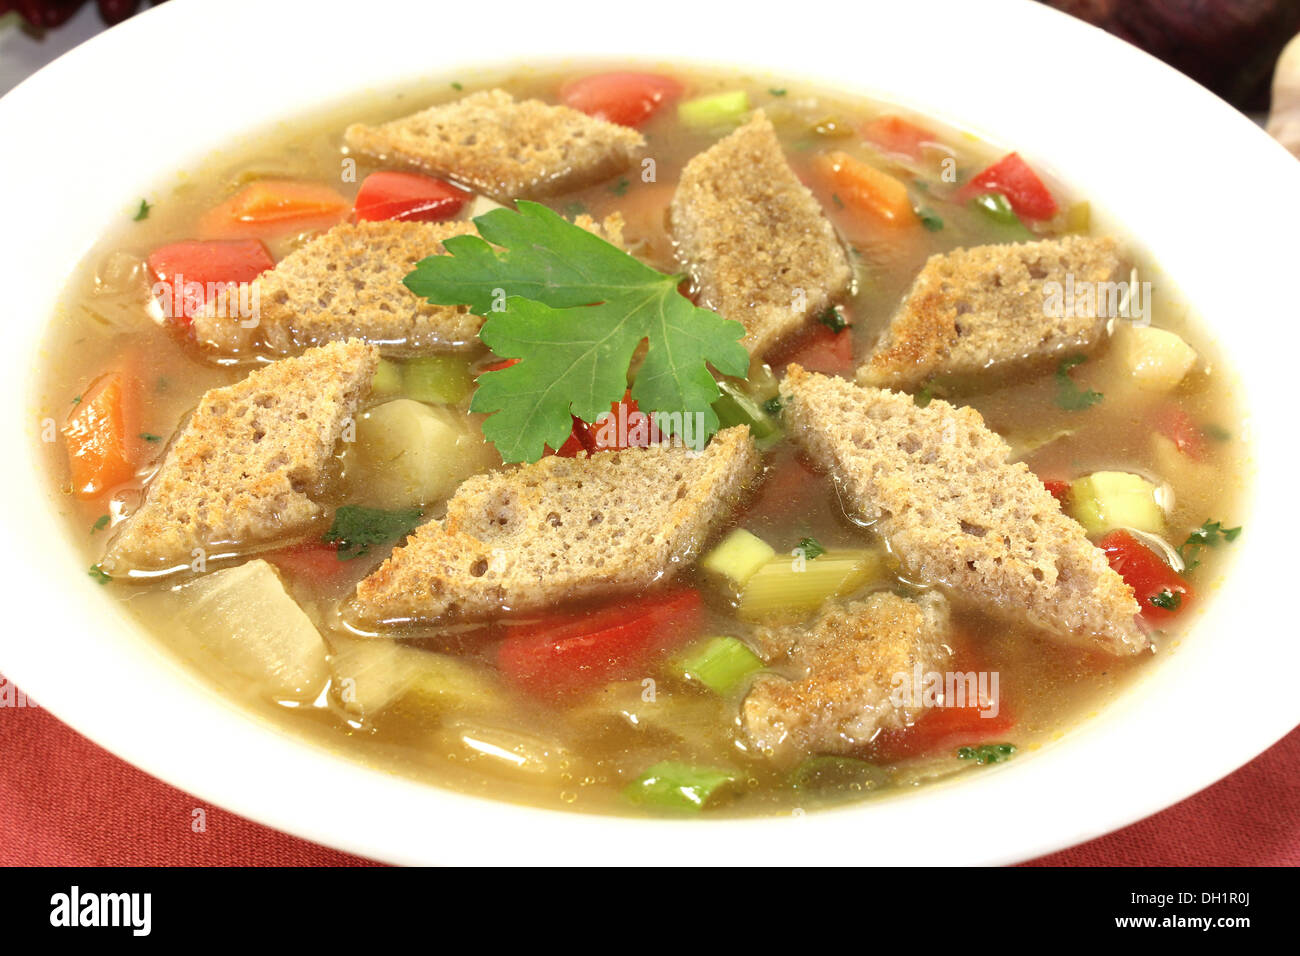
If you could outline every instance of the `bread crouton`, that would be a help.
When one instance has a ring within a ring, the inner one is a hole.
[[[399,161],[460,182],[499,201],[555,195],[611,176],[630,167],[634,151],[645,144],[641,134],[630,128],[596,119],[571,108],[546,104],[538,100],[515,101],[509,93],[493,88],[377,126],[351,125],[344,133],[348,147],[386,161]]]
[[[669,209],[673,235],[699,289],[701,304],[745,325],[747,334],[741,343],[756,357],[804,326],[809,317],[820,315],[849,289],[852,274],[845,252],[818,202],[789,167],[771,122],[758,110],[750,121],[687,163]]]
[[[1113,281],[1121,266],[1114,239],[1072,236],[1017,244],[990,245],[959,249],[929,258],[867,360],[858,368],[857,379],[861,384],[902,389],[912,389],[934,375],[972,376],[989,371],[1045,363],[1064,351],[1089,350],[1101,339],[1107,320],[1105,312],[1083,298],[1076,298],[1074,310],[1049,310],[1049,283],[1066,284],[1068,274],[1075,283],[1105,283]]]
[[[483,321],[463,307],[431,305],[404,287],[403,280],[419,260],[445,252],[442,241],[453,236],[477,234],[472,222],[437,222],[367,221],[337,225],[288,255],[271,270],[254,280],[257,308],[256,324],[246,329],[238,315],[222,315],[210,305],[194,316],[193,327],[198,343],[221,353],[240,353],[255,347],[274,354],[295,353],[326,342],[357,338],[385,347],[406,350],[450,350],[478,345],[477,332]]]
[[[445,518],[424,524],[378,570],[359,583],[354,609],[366,621],[483,619],[508,611],[523,611],[608,592],[634,591],[668,579],[686,566],[719,521],[729,514],[759,466],[758,452],[744,426],[720,431],[702,453],[694,454],[679,446],[657,445],[569,458],[552,456],[519,468],[472,477],[463,483],[449,502]]]
[[[1010,463],[1007,443],[985,426],[977,410],[933,400],[922,409],[906,394],[856,385],[841,378],[812,374],[793,364],[782,383],[783,417],[794,439],[837,483],[843,505],[876,526],[911,577],[945,587],[951,597],[971,600],[993,611],[1038,626],[1068,642],[1121,655],[1144,651],[1149,643],[1135,620],[1139,610],[1131,589],[1109,565],[1103,553],[1088,540],[1082,527],[1061,512],[1059,503],[1023,462]]]
[[[898,706],[892,699],[897,675],[912,675],[918,665],[922,672],[935,671],[947,655],[944,645],[948,615],[948,603],[938,592],[929,592],[915,602],[884,591],[855,602],[829,604],[811,625],[766,629],[755,637],[759,643],[775,650],[780,663],[787,661],[795,673],[790,677],[763,674],[755,681],[740,710],[745,735],[758,752],[783,764],[810,754],[847,753],[859,749],[879,731],[906,727],[920,718],[920,706]]]
[[[311,498],[344,428],[367,393],[379,360],[376,349],[357,340],[334,343],[264,366],[236,384],[209,390],[167,451],[137,510],[121,524],[100,565],[108,572],[177,570],[190,564],[199,548],[208,560],[229,552],[245,552],[304,533],[324,512]]]

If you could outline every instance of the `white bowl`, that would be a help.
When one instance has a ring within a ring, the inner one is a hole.
[[[1300,212],[1300,165],[1228,105],[1148,56],[1088,26],[1029,2],[805,3],[778,13],[669,0],[630,10],[595,2],[545,4],[498,0],[485,26],[409,0],[374,0],[342,11],[306,2],[173,0],[77,48],[0,100],[0,174],[7,214],[0,235],[0,312],[12,337],[0,361],[0,435],[16,456],[3,473],[1,569],[13,599],[0,639],[0,670],[61,719],[114,753],[200,799],[321,843],[394,862],[486,863],[1001,862],[1030,858],[1123,826],[1205,787],[1262,751],[1300,721],[1300,694],[1280,680],[1300,671],[1300,644],[1292,616],[1295,496],[1293,400],[1300,335],[1281,305],[1300,256],[1293,217]],[[47,321],[69,272],[98,237],[153,185],[222,140],[366,90],[483,65],[563,58],[698,62],[805,80],[898,102],[1018,150],[1113,214],[1154,254],[1225,347],[1242,378],[1256,452],[1255,499],[1228,578],[1186,638],[1114,704],[1045,749],[913,794],[794,818],[668,821],[577,815],[471,798],[363,768],[258,722],[212,692],[130,623],[87,575],[62,523],[36,454],[38,422],[31,395]]]

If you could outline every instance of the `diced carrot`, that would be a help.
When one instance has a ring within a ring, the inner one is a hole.
[[[351,567],[350,562],[339,560],[337,546],[324,544],[305,544],[266,554],[267,559],[290,577],[313,583],[330,584],[345,576]]]
[[[915,225],[919,223],[906,187],[902,182],[893,176],[841,151],[834,151],[816,156],[813,161],[814,170],[835,198],[853,213],[868,217],[881,224],[897,227]]]
[[[317,183],[280,180],[260,180],[249,184],[229,199],[203,214],[199,222],[200,233],[206,238],[274,237],[314,229],[325,228],[342,220],[350,211],[350,202],[335,190]]]
[[[862,136],[886,152],[917,159],[921,157],[924,144],[936,142],[936,136],[929,130],[896,115],[885,115],[868,122],[862,129]]]
[[[218,284],[247,283],[276,265],[264,244],[256,239],[237,240],[188,240],[159,247],[149,255],[147,262],[158,283],[162,285],[160,299],[167,317],[182,327],[188,327],[194,313],[202,308],[210,291]]]
[[[64,426],[63,433],[68,454],[73,493],[79,498],[93,498],[133,477],[142,455],[142,441],[140,437],[141,391],[139,379],[121,372],[110,372],[96,379],[80,398]]]

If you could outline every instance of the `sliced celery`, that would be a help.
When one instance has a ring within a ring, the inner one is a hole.
[[[1164,531],[1164,514],[1157,498],[1157,487],[1139,475],[1115,471],[1098,471],[1071,482],[1069,501],[1071,514],[1090,534],[1101,534],[1116,528],[1125,527],[1159,535]]]
[[[731,636],[719,636],[706,639],[695,645],[673,661],[673,671],[689,680],[695,681],[722,695],[728,695],[742,686],[750,676],[763,668],[765,663],[743,642]]]
[[[750,108],[748,94],[743,90],[737,90],[708,95],[683,102],[678,105],[678,118],[683,124],[698,129],[706,129],[739,124]]]
[[[729,533],[724,539],[701,559],[700,567],[709,572],[723,576],[737,588],[743,587],[752,575],[775,557],[776,553],[771,546],[747,530],[738,528]]]
[[[394,396],[402,391],[402,367],[386,359],[380,359],[371,386],[372,394],[378,397]]]
[[[766,412],[761,403],[726,378],[718,382],[722,395],[712,406],[723,428],[747,424],[757,446],[762,450],[769,448],[781,440],[784,433],[773,417]]]
[[[741,595],[738,610],[739,617],[749,620],[786,616],[799,616],[815,610],[830,598],[850,594],[883,575],[885,568],[884,555],[875,549],[831,550],[813,560],[778,557],[767,563],[750,577]]]
[[[251,684],[264,688],[276,698],[307,700],[315,698],[328,674],[325,642],[305,612],[287,593],[275,570],[265,560],[255,559],[233,568],[212,572],[179,590],[187,598],[176,622],[197,638],[202,648]]]
[[[663,761],[649,768],[624,790],[625,798],[636,804],[678,810],[702,810],[736,778],[732,773],[715,768],[694,766],[674,761]]]
[[[452,355],[429,355],[410,360],[402,368],[402,391],[405,396],[417,401],[438,404],[459,404],[469,397],[473,387],[473,376],[465,359]]]

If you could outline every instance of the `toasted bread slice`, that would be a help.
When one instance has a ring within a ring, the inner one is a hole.
[[[840,378],[811,374],[792,364],[783,382],[784,418],[794,439],[838,483],[843,504],[874,524],[912,577],[945,587],[950,594],[1043,629],[1066,641],[1120,655],[1143,651],[1150,645],[1135,620],[1139,610],[1131,589],[1109,565],[1105,557],[1023,462],[1010,463],[1010,447],[985,425],[977,410],[934,400],[921,409],[905,394],[855,385]]]
[[[767,661],[794,673],[789,677],[764,674],[757,678],[743,703],[741,713],[743,730],[757,751],[784,764],[812,753],[847,753],[859,748],[881,730],[901,729],[920,717],[920,704],[896,703],[892,700],[898,674],[910,678],[918,666],[923,673],[936,669],[947,655],[943,642],[947,631],[948,603],[940,593],[928,592],[915,602],[884,591],[858,601],[828,604],[813,623],[761,629],[754,637],[767,651]]]
[[[930,257],[869,357],[858,369],[857,380],[862,384],[908,390],[939,374],[966,377],[1047,362],[1065,351],[1089,351],[1102,339],[1107,319],[1095,298],[1074,297],[1074,309],[1052,301],[1052,283],[1075,285],[1113,283],[1121,265],[1115,239],[1071,236],[1025,243],[970,247]]]
[[[274,354],[295,353],[327,342],[358,338],[385,348],[406,351],[446,351],[478,346],[477,334],[483,320],[460,306],[431,305],[404,287],[403,278],[424,258],[445,253],[442,241],[453,236],[477,234],[473,223],[460,221],[436,223],[385,221],[338,224],[285,257],[273,269],[253,281],[258,312],[255,325],[207,306],[193,317],[193,330],[201,346],[229,355],[259,348]]]
[[[742,343],[756,357],[804,326],[809,318],[821,314],[847,291],[853,276],[845,252],[818,202],[789,167],[771,122],[759,110],[746,124],[686,163],[670,208],[673,235],[699,289],[701,303],[745,325],[747,333]]]
[[[210,390],[171,444],[138,509],[118,529],[101,564],[108,573],[175,570],[189,565],[196,557],[213,558],[226,553],[245,552],[303,534],[324,512],[311,498],[347,422],[352,419],[368,390],[379,359],[374,347],[354,340],[327,345],[268,365],[235,384]]]
[[[344,133],[348,147],[386,161],[399,161],[460,182],[499,201],[553,195],[603,179],[629,168],[635,151],[645,144],[643,136],[635,130],[591,117],[571,108],[546,104],[537,100],[516,101],[506,92],[496,89],[477,93],[378,126],[352,125]]]
[[[423,525],[358,587],[354,610],[365,620],[476,620],[511,611],[529,610],[604,593],[634,591],[668,579],[685,567],[719,521],[729,514],[758,468],[759,456],[744,426],[720,431],[702,453],[694,454],[680,447],[657,445],[574,458],[548,457],[517,469],[476,476],[464,482],[449,502],[445,518]]]

